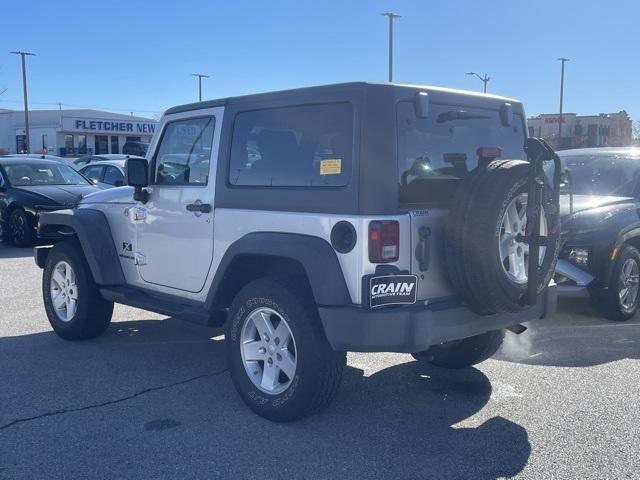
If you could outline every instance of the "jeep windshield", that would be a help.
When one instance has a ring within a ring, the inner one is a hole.
[[[512,126],[504,126],[500,119],[499,111],[450,105],[431,104],[427,118],[416,118],[413,102],[399,102],[397,109],[398,171],[400,207],[407,208],[428,204],[448,204],[453,197],[457,185],[467,174],[478,166],[479,158],[479,149],[501,149],[500,158],[511,159],[526,159],[523,147],[525,138],[523,117],[514,113]]]

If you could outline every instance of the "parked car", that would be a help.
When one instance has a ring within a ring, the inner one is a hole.
[[[115,160],[116,161],[123,161],[130,157],[129,155],[123,154],[105,154],[101,155],[88,155],[81,157],[77,159],[73,162],[77,169],[78,169],[90,163]]]
[[[81,201],[76,208],[45,214],[40,220],[40,235],[63,230],[67,240],[36,250],[36,263],[42,268],[45,311],[56,334],[70,341],[98,336],[107,329],[116,302],[210,325],[226,326],[226,353],[231,377],[242,400],[258,414],[273,421],[289,421],[318,411],[334,399],[346,361],[346,351],[411,352],[418,360],[449,368],[464,368],[488,359],[502,344],[505,329],[523,332],[522,322],[538,319],[553,311],[555,287],[548,287],[559,247],[557,202],[545,203],[540,223],[546,225],[534,275],[528,278],[525,260],[528,187],[537,188],[524,149],[526,130],[523,107],[517,100],[439,88],[388,84],[349,83],[202,102],[168,109],[160,124],[161,136],[147,159],[129,158],[126,163],[128,187],[106,190]],[[534,249],[540,245],[537,234],[528,238]],[[528,152],[543,143],[528,140]]]
[[[590,148],[558,152],[564,168],[568,171],[568,184],[562,191],[561,207],[563,215],[562,226],[563,246],[557,268],[557,280],[560,284],[559,292],[564,295],[591,296],[595,306],[611,319],[621,321],[627,320],[635,314],[640,303],[639,286],[640,262],[640,148]]]
[[[4,240],[8,240],[18,247],[25,247],[33,245],[36,239],[36,229],[39,216],[42,212],[74,207],[83,196],[101,190],[64,162],[28,157],[1,157],[0,162],[0,229]]]
[[[127,141],[123,146],[122,152],[126,154],[138,156],[145,157],[147,153],[149,147],[149,143],[144,142],[132,141]]]
[[[88,164],[79,170],[85,177],[89,179],[95,184],[104,189],[123,186],[125,178],[124,173],[124,168],[126,160],[107,160]]]

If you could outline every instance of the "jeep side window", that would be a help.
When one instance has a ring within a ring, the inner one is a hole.
[[[208,181],[208,175],[215,121],[213,116],[178,120],[168,123],[165,128],[154,159],[155,170],[154,183],[159,184],[166,184],[183,185],[187,184],[206,185]]]
[[[353,150],[353,109],[350,103],[336,103],[334,104],[309,105],[241,112],[235,118],[232,141],[229,176],[229,184],[237,186],[276,186],[337,187],[347,185],[350,179]]]

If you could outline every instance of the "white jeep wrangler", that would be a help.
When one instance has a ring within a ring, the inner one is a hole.
[[[168,109],[148,152],[148,159],[129,159],[126,168],[127,186],[88,195],[73,209],[43,214],[39,222],[39,236],[52,239],[53,246],[35,249],[36,263],[43,269],[43,300],[52,328],[66,340],[86,339],[102,334],[109,324],[115,302],[213,326],[226,325],[226,347],[231,375],[241,397],[259,416],[283,422],[316,412],[331,402],[339,386],[347,351],[401,351],[443,367],[460,368],[482,362],[498,350],[506,329],[522,331],[521,322],[540,318],[554,308],[554,289],[547,286],[557,257],[558,225],[554,201],[541,174],[534,178],[525,153],[526,125],[521,103],[510,99],[431,87],[385,84],[349,83],[202,102]],[[536,273],[528,282],[529,266],[538,257]],[[538,204],[526,201],[535,193]]]

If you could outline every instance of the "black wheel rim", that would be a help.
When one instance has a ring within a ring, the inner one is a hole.
[[[26,234],[26,229],[25,220],[23,216],[19,214],[13,214],[11,220],[11,227],[12,237],[14,241],[18,243],[23,242]]]

